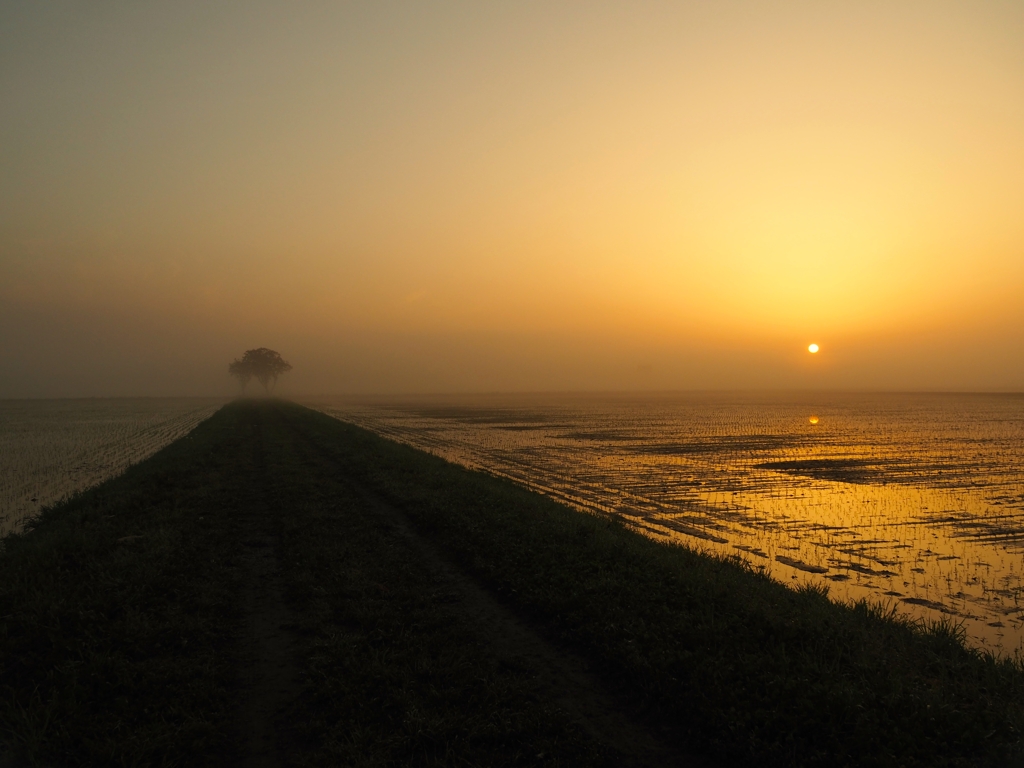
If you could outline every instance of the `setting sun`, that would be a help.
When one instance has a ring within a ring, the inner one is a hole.
[[[809,423],[812,425],[816,425],[819,421],[819,417],[815,415],[813,415],[809,417]]]
[[[809,345],[808,350],[810,353],[815,354],[819,351],[819,347],[817,344],[813,343]]]

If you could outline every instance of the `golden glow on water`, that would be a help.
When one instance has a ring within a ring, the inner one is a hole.
[[[809,423],[813,425],[817,425],[819,422],[819,417],[815,415],[813,415],[809,417]]]
[[[484,398],[381,405],[319,404],[321,409],[452,460],[506,477],[585,510],[618,516],[649,535],[749,560],[787,583],[827,583],[834,598],[890,601],[904,612],[925,619],[949,618],[962,623],[975,643],[1013,653],[1024,639],[1024,398],[1013,396],[838,395],[814,398],[820,424],[807,427],[807,400],[697,395],[672,399],[560,400]]]

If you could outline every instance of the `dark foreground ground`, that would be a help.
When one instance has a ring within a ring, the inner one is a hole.
[[[1018,666],[970,652],[950,627],[925,631],[866,606],[838,607],[816,591],[793,592],[742,566],[649,541],[609,521],[581,514],[505,482],[467,471],[292,404],[240,401],[225,408],[190,435],[119,478],[46,513],[30,533],[8,538],[0,558],[0,765],[387,766],[871,765],[912,766],[1017,765],[1024,714],[1024,674]]]

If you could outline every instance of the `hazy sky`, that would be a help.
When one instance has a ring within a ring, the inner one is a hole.
[[[291,393],[792,387],[1024,390],[1024,2],[816,2],[194,3],[166,3],[2,3],[0,13],[0,396],[230,393],[226,364],[248,347],[272,346],[295,366],[284,391]]]

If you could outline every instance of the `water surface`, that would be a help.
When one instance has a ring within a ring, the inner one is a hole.
[[[509,478],[582,509],[617,516],[650,535],[744,558],[790,583],[814,581],[829,585],[833,597],[890,600],[907,613],[929,620],[944,617],[960,622],[975,642],[1010,654],[1020,649],[1024,636],[1022,580],[1024,539],[1024,395],[873,394],[785,395],[689,395],[624,397],[508,396],[319,401],[313,407],[457,462]]]

